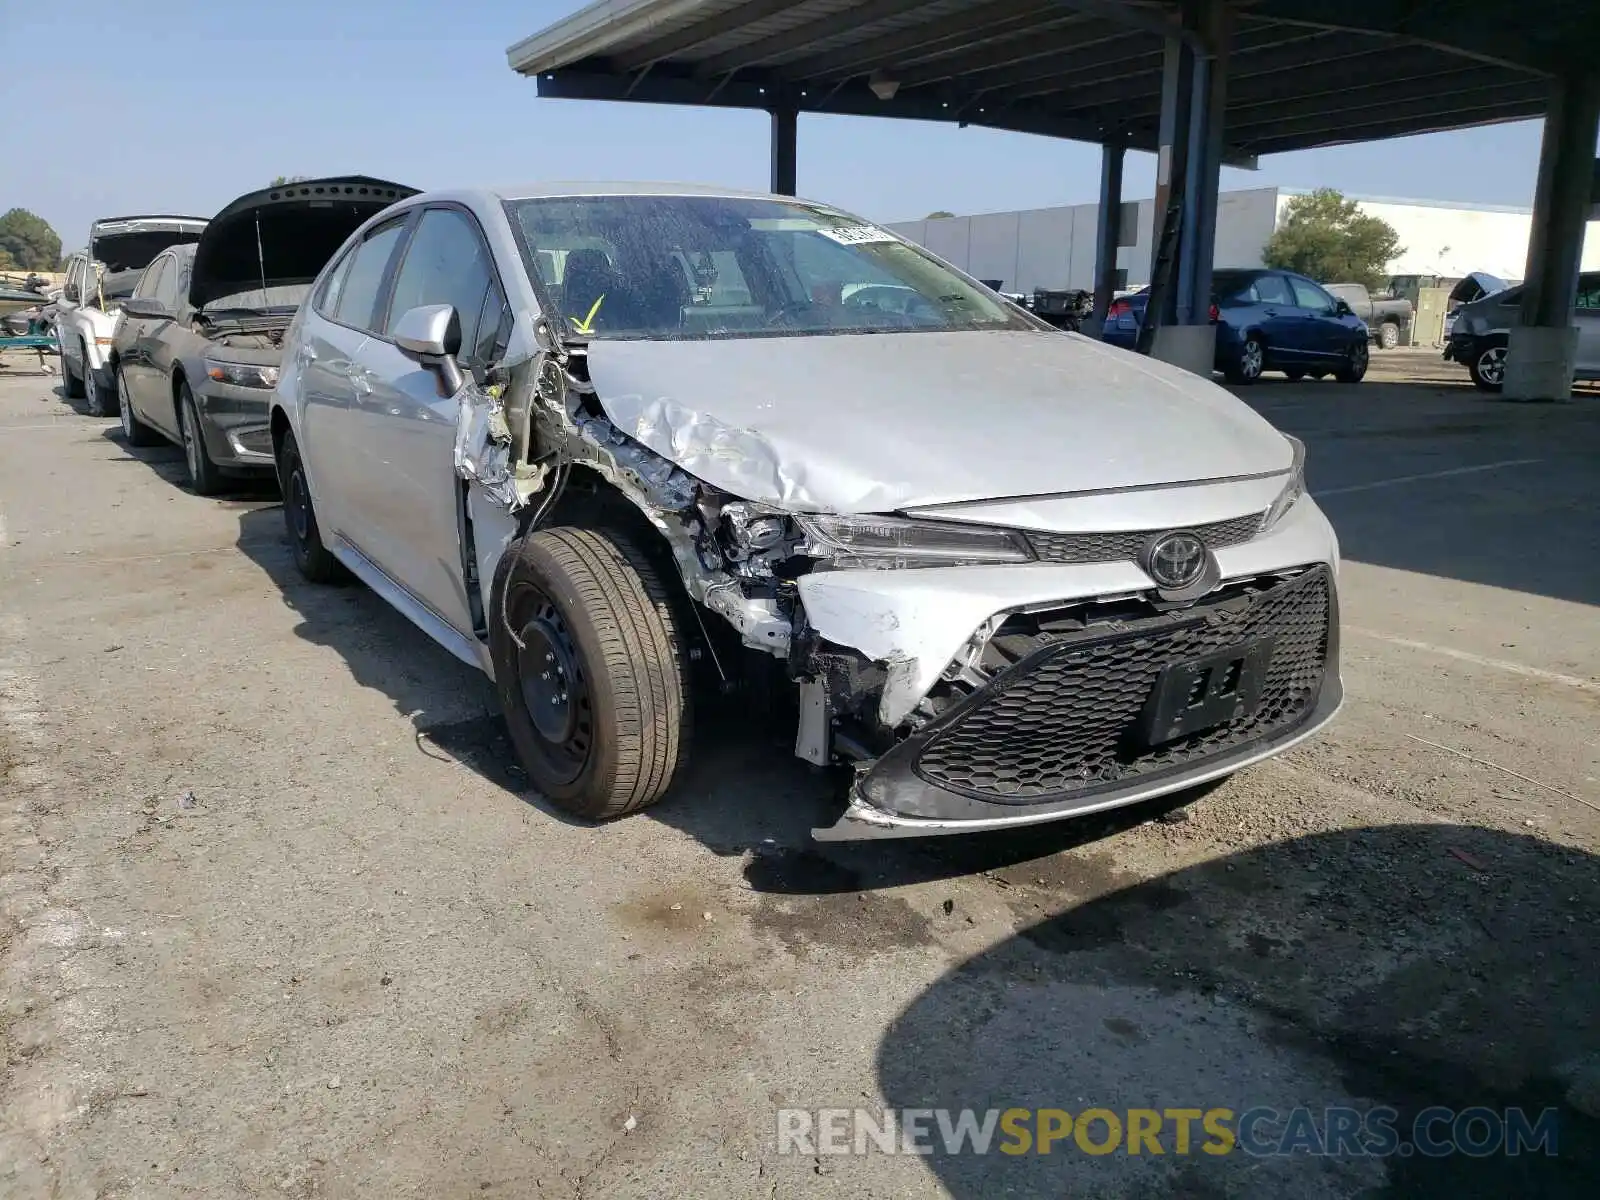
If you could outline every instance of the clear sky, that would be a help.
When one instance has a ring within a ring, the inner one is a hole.
[[[506,47],[582,6],[581,0],[267,0],[261,3],[170,0],[74,0],[70,3],[0,3],[0,210],[25,206],[52,222],[69,250],[82,245],[95,217],[166,211],[205,216],[277,175],[369,174],[422,188],[560,178],[673,180],[765,188],[769,121],[760,113],[538,99],[533,82],[509,71]],[[1098,187],[1098,148],[1076,143],[927,123],[802,116],[798,190],[880,221],[915,218],[940,208],[961,213],[1093,201]],[[1224,171],[1223,188],[1333,186],[1353,194],[1531,205],[1541,127],[1533,122],[1270,157],[1257,172]],[[1153,157],[1130,155],[1124,195],[1141,198],[1153,190]]]

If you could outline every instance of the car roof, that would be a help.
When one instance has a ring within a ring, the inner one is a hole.
[[[596,197],[605,196],[667,196],[757,199],[796,203],[796,197],[715,185],[662,182],[612,181],[540,181],[531,183],[450,190],[458,194],[476,194],[483,197],[501,200]]]

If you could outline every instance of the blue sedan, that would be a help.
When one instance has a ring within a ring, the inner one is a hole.
[[[1306,277],[1289,272],[1263,269],[1228,269],[1214,272],[1211,318],[1217,327],[1216,366],[1232,383],[1251,384],[1266,370],[1280,370],[1292,380],[1330,375],[1345,383],[1360,382],[1368,366],[1368,330],[1346,303]],[[1149,299],[1147,289],[1113,302],[1106,319],[1102,340],[1129,349],[1134,347]]]

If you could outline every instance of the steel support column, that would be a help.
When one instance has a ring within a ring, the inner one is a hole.
[[[1095,245],[1096,249],[1093,306],[1090,329],[1085,331],[1096,337],[1102,328],[1116,289],[1118,268],[1117,263],[1121,218],[1125,145],[1120,141],[1102,143],[1101,174]]]
[[[797,194],[797,135],[798,109],[791,107],[778,107],[770,110],[771,122],[771,153],[770,192],[792,196]]]
[[[1232,33],[1231,11],[1225,3],[1212,3],[1198,13],[1201,50],[1197,51],[1193,72],[1193,93],[1184,200],[1184,232],[1177,293],[1177,324],[1209,326],[1221,162],[1223,156],[1228,56]]]
[[[1179,37],[1168,37],[1165,44],[1161,92],[1150,280],[1151,292],[1146,319],[1157,328],[1174,323],[1175,313],[1175,274],[1170,256],[1176,249],[1176,243],[1166,236],[1174,205],[1182,204],[1182,189],[1186,174],[1194,54],[1191,46]]]
[[[1569,399],[1578,337],[1572,313],[1595,172],[1595,149],[1600,130],[1600,75],[1590,72],[1554,80],[1544,127],[1519,322],[1510,334],[1503,389],[1506,399],[1527,400]]]

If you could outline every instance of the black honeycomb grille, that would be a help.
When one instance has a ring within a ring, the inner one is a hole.
[[[1290,729],[1309,716],[1320,691],[1328,655],[1332,599],[1328,570],[1319,566],[1268,589],[1232,596],[1181,613],[1123,622],[1116,632],[1078,635],[1053,647],[1048,642],[970,697],[917,752],[915,771],[930,783],[995,803],[1041,803],[1105,789],[1139,777],[1190,767],[1208,757]],[[1144,711],[1163,667],[1270,637],[1274,639],[1260,700],[1255,710],[1230,722],[1151,748],[1136,739]]]
[[[1024,535],[1037,558],[1042,561],[1064,563],[1086,563],[1136,561],[1146,544],[1165,529],[1112,533],[1054,533],[1026,531]],[[1191,527],[1190,531],[1198,535],[1211,550],[1248,542],[1259,530],[1263,514],[1254,513],[1243,517]]]

